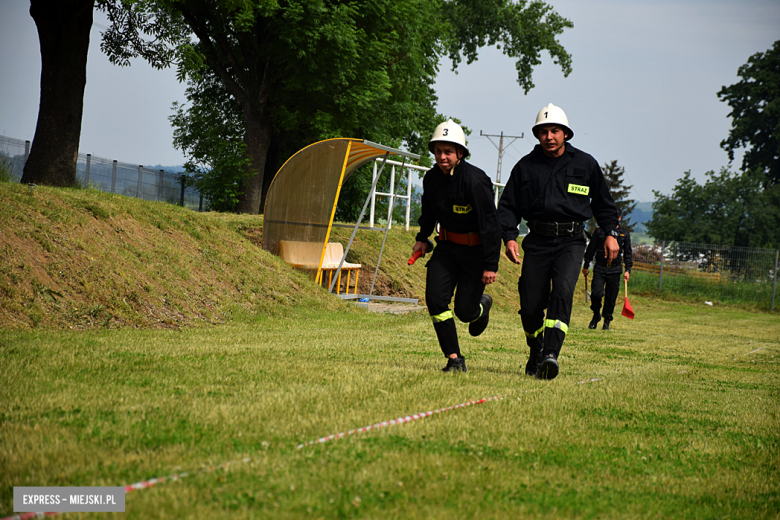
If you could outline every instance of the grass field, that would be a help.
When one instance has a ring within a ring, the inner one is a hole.
[[[2,332],[0,336],[2,424],[0,513],[12,514],[12,486],[115,486],[186,472],[187,478],[126,495],[127,518],[518,518],[777,518],[780,506],[778,432],[780,325],[775,317],[736,310],[701,310],[638,298],[633,304],[636,320],[618,319],[611,332],[588,331],[585,305],[579,307],[561,358],[562,374],[550,383],[523,376],[524,357],[515,316],[498,312],[485,335],[475,340],[459,329],[470,373],[452,376],[438,372],[443,363],[426,314],[377,314],[351,308],[321,312],[301,309],[293,315],[178,331]],[[383,421],[493,396],[504,398],[298,449],[301,443]]]
[[[88,269],[79,267],[74,286],[51,270],[49,256],[27,270],[6,260],[0,272],[4,316],[21,315],[0,330],[0,517],[13,514],[13,486],[119,486],[177,474],[179,478],[127,494],[125,518],[572,518],[780,518],[780,322],[775,314],[722,305],[710,306],[631,295],[636,320],[617,317],[610,332],[586,329],[590,314],[579,286],[572,322],[561,357],[561,375],[551,382],[524,376],[526,353],[512,288],[517,272],[502,259],[502,283],[490,289],[501,300],[484,335],[472,339],[462,323],[458,328],[469,373],[441,374],[443,363],[427,313],[373,313],[336,301],[263,254],[249,251],[250,241],[236,237],[247,219],[190,214],[152,204],[156,219],[133,217],[140,208],[93,193],[58,195],[44,207],[61,219],[71,219],[68,207],[91,205],[108,213],[75,229],[103,223],[113,230],[121,219],[129,255],[121,271],[128,279],[149,264],[159,270],[158,253],[174,260],[176,268],[151,281],[139,304],[124,306],[121,284],[112,285],[105,302]],[[189,265],[207,270],[184,249],[160,241],[181,235],[209,241],[192,254],[209,256],[219,268],[219,291],[206,295],[214,308],[204,319],[186,319],[186,304],[199,289],[187,287]],[[419,296],[422,264],[401,272],[410,236],[399,230],[389,238],[385,289]],[[91,243],[41,223],[40,212],[23,217],[36,225],[17,231],[55,256],[78,239],[70,263],[91,255]],[[132,312],[161,308],[156,299],[164,294],[181,303],[179,326],[152,327]],[[79,331],[66,328],[69,297],[85,306],[101,305],[122,318],[89,321],[78,315]],[[308,444],[324,436],[474,401],[466,406],[322,443]],[[248,256],[284,283],[277,300],[247,265]],[[47,299],[25,277],[40,271],[52,274],[49,286],[62,297]],[[359,235],[358,260],[369,263],[378,234]],[[164,231],[143,247],[131,230]],[[66,513],[64,518],[118,517],[114,514]],[[241,282],[257,288],[230,298]],[[36,322],[27,319],[34,304],[44,317]],[[244,260],[229,255],[236,247],[245,249]],[[106,251],[99,257],[107,271],[111,255]],[[0,222],[20,222],[7,215]]]

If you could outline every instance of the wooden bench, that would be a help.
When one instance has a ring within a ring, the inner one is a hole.
[[[289,241],[283,240],[280,243],[280,256],[287,263],[296,268],[316,271],[319,267],[319,262],[322,251],[322,244],[317,242]],[[338,268],[343,253],[343,246],[339,243],[328,243],[322,265],[322,270],[328,272],[328,288],[331,284],[333,274]],[[351,274],[353,270],[356,274],[354,287],[357,294],[357,288],[360,264],[349,263],[345,261],[341,270],[347,272],[345,292],[349,293]],[[341,284],[341,272],[339,272],[336,288],[339,295]]]

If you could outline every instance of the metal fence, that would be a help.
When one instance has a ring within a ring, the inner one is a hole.
[[[634,264],[631,282],[657,285],[658,291],[668,291],[678,294],[717,298],[724,300],[751,302],[766,305],[774,309],[780,254],[779,250],[676,242],[663,242],[652,245],[639,245],[632,248]]]
[[[385,160],[384,162],[390,166],[390,181],[389,192],[379,192],[374,189],[371,193],[371,199],[369,217],[369,227],[373,228],[375,223],[376,201],[378,196],[388,197],[388,217],[386,224],[388,228],[392,228],[392,215],[390,215],[390,208],[394,208],[395,204],[395,199],[400,199],[405,200],[406,205],[405,212],[405,230],[409,231],[412,199],[412,171],[426,171],[430,168],[403,163],[391,160]],[[395,193],[396,183],[397,166],[399,170],[398,175],[400,178],[406,172],[406,195],[399,195]],[[372,182],[376,181],[378,173],[378,166],[383,163],[383,159],[375,159],[373,166]]]
[[[116,161],[93,156],[89,154],[79,154],[77,161],[77,182],[82,186],[150,201],[162,201],[183,206],[198,211],[203,211],[203,199],[197,190],[183,185],[179,174]],[[24,166],[30,152],[30,141],[26,141],[0,136],[0,166],[7,170],[11,178],[17,182],[21,179]]]

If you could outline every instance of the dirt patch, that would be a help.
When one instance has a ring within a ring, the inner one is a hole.
[[[242,233],[251,243],[260,248],[262,248],[262,239],[263,241],[262,226],[257,228],[248,228],[240,230]]]

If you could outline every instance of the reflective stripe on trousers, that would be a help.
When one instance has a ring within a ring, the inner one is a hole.
[[[559,320],[545,319],[545,328],[553,328],[561,330],[565,335],[568,330],[568,325]]]
[[[559,320],[554,320],[548,319],[544,321],[544,326],[532,333],[524,331],[527,338],[534,338],[544,331],[545,328],[553,328],[561,330],[565,334],[568,330],[568,325]]]
[[[436,315],[431,315],[432,322],[435,324],[438,323],[443,322],[449,319],[453,319],[453,314],[452,310],[448,310],[444,312]]]

